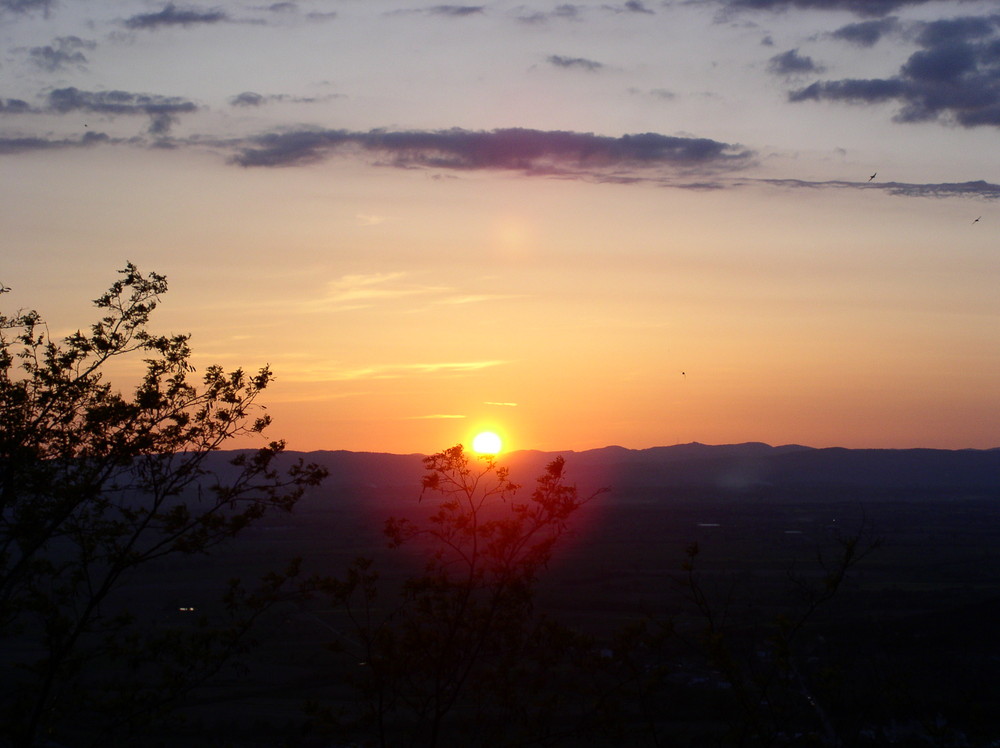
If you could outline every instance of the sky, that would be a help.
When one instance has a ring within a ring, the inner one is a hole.
[[[566,450],[750,441],[857,448],[1000,448],[1000,7],[995,0],[640,0],[601,2],[491,0],[469,5],[397,0],[317,0],[169,3],[140,0],[0,0],[0,278],[5,312],[34,307],[60,336],[93,321],[92,303],[128,261],[167,276],[171,287],[152,320],[156,332],[191,332],[196,366],[271,367],[276,379],[262,399],[289,449],[432,453],[492,428],[510,449]]]

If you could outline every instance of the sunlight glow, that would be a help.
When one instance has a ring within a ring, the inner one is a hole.
[[[475,452],[481,454],[494,455],[499,453],[502,448],[502,441],[496,433],[488,431],[479,433],[475,436],[472,443],[472,447]]]

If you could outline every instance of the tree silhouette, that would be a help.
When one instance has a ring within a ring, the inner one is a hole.
[[[516,501],[517,487],[493,457],[470,459],[459,445],[426,458],[421,504],[428,511],[420,518],[389,518],[384,531],[391,547],[417,547],[424,560],[423,570],[404,579],[397,604],[380,608],[378,576],[370,560],[359,561],[339,591],[348,602],[354,629],[355,659],[364,663],[357,680],[364,699],[363,721],[383,745],[453,745],[465,729],[474,730],[476,745],[511,745],[513,732],[541,729],[538,718],[552,715],[552,704],[539,696],[560,693],[553,683],[569,653],[585,651],[582,640],[534,612],[535,585],[575,512],[597,494],[585,497],[565,481],[563,458],[550,462],[527,501]]]
[[[324,470],[300,461],[279,472],[275,464],[284,442],[240,452],[228,463],[209,456],[234,437],[262,433],[270,422],[255,403],[272,378],[266,367],[253,374],[211,366],[196,378],[187,335],[154,335],[146,326],[168,284],[161,274],[144,275],[130,262],[110,289],[94,302],[102,315],[87,332],[77,331],[56,343],[36,310],[0,316],[0,635],[6,643],[0,656],[0,736],[16,746],[32,746],[72,725],[74,744],[81,744],[86,734],[96,743],[107,744],[115,734],[134,727],[213,672],[242,645],[250,623],[279,594],[287,574],[272,574],[255,593],[234,584],[225,603],[230,616],[221,628],[204,621],[183,630],[140,626],[115,594],[127,583],[140,582],[145,565],[173,555],[205,554],[272,510],[290,511],[305,488],[322,480]],[[122,394],[105,379],[109,364],[140,357],[145,371],[130,397]]]

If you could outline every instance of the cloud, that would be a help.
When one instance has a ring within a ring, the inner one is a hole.
[[[466,415],[450,414],[428,414],[430,415],[412,416],[407,418],[407,420],[426,420],[449,419],[463,419],[467,417]]]
[[[0,114],[18,114],[33,113],[35,110],[25,101],[18,99],[0,99]]]
[[[541,12],[533,11],[527,13],[521,12],[516,17],[517,21],[524,24],[539,24],[543,23],[549,19],[549,15]]]
[[[485,11],[483,6],[436,5],[427,9],[428,14],[455,17],[463,17],[473,15],[481,14]]]
[[[509,170],[532,174],[609,176],[608,171],[657,168],[706,171],[741,168],[751,161],[753,153],[741,147],[705,138],[682,137],[645,133],[614,137],[575,132],[522,129],[502,129],[490,131],[472,131],[456,128],[442,131],[392,131],[302,130],[265,134],[237,144],[238,151],[230,161],[244,167],[278,167],[316,163],[336,153],[365,153],[377,157],[380,163],[402,168],[417,167],[459,170]]]
[[[517,298],[517,295],[505,294],[466,294],[447,297],[435,302],[442,305],[461,305]]]
[[[480,294],[464,292],[448,285],[435,285],[413,281],[405,272],[382,272],[366,274],[349,274],[329,282],[324,294],[318,298],[305,301],[301,305],[308,310],[353,311],[391,305],[397,310],[400,299],[409,304],[408,311],[425,310],[433,306],[459,306],[517,298],[510,294],[484,293]],[[364,225],[372,225],[387,219],[376,216],[357,216]]]
[[[451,362],[435,363],[422,363],[401,365],[398,368],[421,374],[445,372],[465,372],[476,371],[497,366],[505,365],[510,362],[504,360],[486,360],[482,361]]]
[[[152,94],[138,94],[118,90],[94,92],[83,91],[74,87],[53,90],[49,95],[49,105],[53,110],[63,113],[76,110],[82,110],[101,113],[129,115],[136,114],[184,113],[196,111],[198,106],[190,101],[175,97],[170,97]]]
[[[368,308],[377,303],[402,298],[452,292],[448,287],[417,284],[405,281],[406,274],[401,272],[390,273],[356,274],[346,275],[329,283],[324,297],[317,301],[309,302],[307,306],[328,308],[332,307],[343,310]]]
[[[484,14],[485,10],[485,6],[471,6],[443,4],[423,8],[409,9],[400,9],[387,12],[388,16],[411,15],[428,15],[458,18]]]
[[[791,49],[786,52],[770,57],[768,69],[772,74],[788,77],[808,73],[820,72],[824,69],[813,62],[811,57],[800,55],[797,49]]]
[[[41,10],[47,15],[54,4],[54,0],[0,0],[0,12],[28,13],[35,10]]]
[[[359,225],[364,226],[373,226],[378,225],[390,220],[392,220],[386,216],[374,214],[357,214],[355,217]]]
[[[326,380],[390,379],[397,379],[416,375],[441,374],[464,374],[498,366],[505,365],[510,362],[503,360],[485,360],[479,361],[424,363],[375,365],[358,369],[343,369],[331,372],[319,378]]]
[[[259,107],[272,102],[311,103],[315,103],[332,99],[341,98],[341,94],[332,94],[319,97],[302,97],[283,94],[272,94],[264,95],[251,91],[245,91],[229,98],[229,105],[237,107]]]
[[[670,90],[662,88],[658,88],[646,90],[634,87],[630,87],[627,92],[631,95],[649,97],[662,101],[669,101],[677,98],[677,94]]]
[[[295,166],[319,162],[338,149],[347,146],[351,141],[351,133],[343,130],[291,130],[278,133],[271,133],[254,137],[242,142],[238,147],[239,153],[230,158],[230,162],[245,167],[262,167]]]
[[[483,403],[484,405],[504,407],[518,407],[518,403],[510,402],[504,402],[484,401]]]
[[[971,45],[963,43],[946,43],[932,48],[914,53],[903,67],[901,71],[904,77],[915,83],[947,83],[958,80],[964,75],[974,72],[977,66],[976,51]]]
[[[579,17],[581,13],[581,6],[567,3],[558,5],[554,10],[551,15],[561,18],[569,18],[574,19]]]
[[[987,17],[975,16],[958,17],[950,19],[943,19],[923,24],[918,40],[920,44],[931,47],[993,36],[1000,20],[1000,16],[995,15]]]
[[[879,17],[887,15],[903,7],[924,5],[935,0],[715,0],[729,10],[757,10],[780,11],[792,9],[840,11],[848,11],[860,16]]]
[[[53,72],[73,66],[83,68],[88,60],[81,50],[93,50],[97,46],[95,42],[84,40],[76,36],[67,36],[65,37],[57,37],[52,44],[42,47],[34,47],[29,50],[29,60],[40,68],[49,72]]]
[[[860,103],[864,102],[873,103],[891,100],[902,96],[906,88],[901,81],[889,79],[846,79],[838,81],[816,82],[804,88],[789,93],[789,101],[796,102],[811,100],[840,100]]]
[[[575,58],[558,55],[550,55],[546,60],[551,64],[557,67],[568,68],[575,68],[593,72],[605,67],[602,63],[583,58]]]
[[[639,0],[628,0],[625,4],[625,10],[629,12],[647,14],[654,14],[654,11],[649,9]]]
[[[654,11],[647,8],[641,0],[627,0],[623,6],[613,6],[609,5],[601,6],[606,10],[608,10],[618,14],[625,13],[654,14]]]
[[[898,28],[898,21],[894,16],[885,18],[845,25],[831,33],[831,37],[862,47],[872,47],[884,36]]]
[[[229,100],[230,105],[244,107],[258,107],[265,103],[266,99],[263,95],[250,91],[246,91],[232,97]]]
[[[893,77],[881,79],[848,79],[816,82],[806,87],[788,92],[790,102],[817,101],[842,101],[861,104],[895,101],[902,105],[894,118],[898,122],[951,121],[966,127],[985,126],[1000,126],[1000,15],[982,17],[963,17],[924,23],[916,41],[922,47],[914,52]]]
[[[884,185],[884,189],[895,195],[921,197],[947,197],[966,196],[990,199],[1000,199],[1000,185],[987,182],[982,180],[957,183],[941,183],[921,184],[891,183]]]
[[[581,6],[573,4],[560,4],[550,12],[532,12],[524,14],[518,16],[518,20],[524,23],[541,23],[551,19],[572,20],[579,20],[582,15],[582,11]]]
[[[388,285],[404,277],[404,273],[396,272],[394,273],[354,274],[345,276],[329,284],[327,299],[337,302],[364,299],[394,297],[402,295],[409,295],[413,291],[401,291],[397,289],[386,288]]]
[[[937,198],[958,197],[971,197],[992,200],[1000,200],[1000,185],[980,180],[955,183],[924,183],[879,182],[832,180],[819,182],[791,179],[767,179],[758,181],[775,186],[790,188],[821,189],[863,189],[884,191],[896,196],[909,197],[933,197]]]
[[[48,95],[48,105],[50,110],[62,114],[77,111],[82,111],[115,116],[127,116],[144,115],[150,118],[149,133],[159,135],[165,135],[176,121],[178,115],[197,111],[198,107],[194,102],[177,97],[172,97],[150,94],[140,94],[117,90],[95,92],[83,91],[74,87],[54,89]]]
[[[35,137],[0,137],[0,155],[12,155],[21,153],[72,148],[89,147],[99,144],[112,142],[111,138],[103,133],[89,132],[76,139],[50,139]]]
[[[48,113],[65,114],[73,112],[87,112],[109,116],[149,116],[148,133],[160,136],[167,135],[180,114],[197,111],[198,107],[194,102],[177,97],[132,93],[118,90],[94,92],[80,90],[74,87],[50,90],[45,107],[37,108],[20,99],[0,99],[0,114],[44,114]]]
[[[155,29],[162,26],[189,26],[201,24],[212,24],[230,20],[227,14],[221,11],[202,11],[193,9],[185,10],[178,9],[173,3],[169,3],[160,11],[155,13],[139,14],[126,19],[123,23],[127,28],[140,30],[147,29]]]

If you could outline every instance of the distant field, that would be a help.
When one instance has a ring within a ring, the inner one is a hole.
[[[832,633],[845,658],[877,657],[908,676],[938,708],[947,708],[950,698],[969,703],[968,688],[1000,698],[1000,647],[994,635],[1000,614],[1000,503],[994,498],[965,495],[903,495],[858,491],[845,495],[833,492],[722,494],[716,491],[651,489],[609,494],[590,504],[541,585],[540,606],[547,614],[601,637],[646,615],[692,623],[675,583],[687,544],[699,543],[698,565],[707,590],[729,601],[735,614],[747,622],[764,621],[795,602],[788,594],[790,578],[822,579],[817,553],[833,554],[835,535],[856,532],[864,523],[882,545],[856,569],[836,600],[816,620]],[[386,549],[380,532],[384,518],[414,506],[417,490],[367,490],[359,493],[315,491],[294,514],[269,520],[216,557],[187,559],[161,566],[129,587],[128,594],[139,608],[164,621],[183,621],[182,607],[216,606],[220,589],[229,577],[253,578],[297,555],[304,558],[306,571],[338,575],[356,556],[376,557],[388,587],[414,567],[415,559]],[[306,698],[345,699],[343,661],[324,651],[324,644],[350,629],[341,612],[316,606],[289,608],[267,621],[259,637],[263,644],[242,675],[233,674],[200,694],[201,704],[185,712],[202,733],[239,728],[251,712],[261,735],[280,725],[298,725]]]

